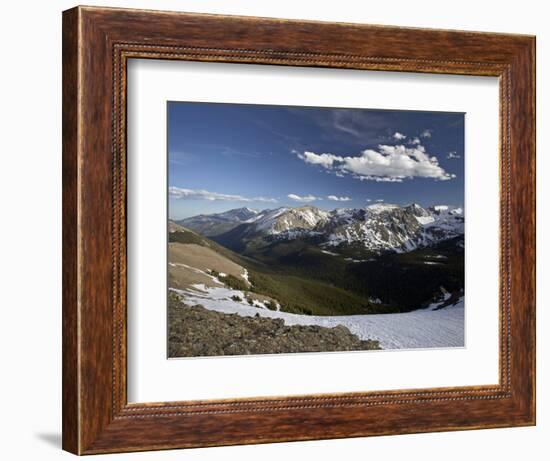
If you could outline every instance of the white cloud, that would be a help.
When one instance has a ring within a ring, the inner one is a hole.
[[[369,175],[365,176],[356,176],[359,180],[364,181],[386,182],[403,182],[403,178],[399,177],[385,177],[372,175]]]
[[[341,156],[329,153],[318,154],[307,151],[302,154],[298,154],[298,157],[308,164],[318,165],[337,174],[346,174],[360,180],[370,180],[380,182],[401,182],[405,179],[417,177],[439,180],[448,180],[454,178],[453,174],[448,173],[439,165],[437,157],[428,154],[423,146],[419,144],[414,146],[396,145],[379,145],[377,149],[366,149],[357,156]]]
[[[331,154],[316,154],[312,152],[306,151],[302,153],[298,153],[299,158],[307,163],[312,164],[320,165],[326,168],[331,168],[335,160],[337,160],[341,157]]]
[[[334,201],[339,201],[344,202],[353,200],[349,197],[345,196],[340,196],[330,195],[326,198],[329,200]]]
[[[318,200],[319,198],[315,196],[310,194],[305,196],[301,196],[294,194],[288,194],[287,197],[291,200],[299,202],[310,202]]]
[[[277,203],[277,200],[273,198],[263,197],[245,197],[240,195],[219,193],[205,190],[200,190],[188,189],[171,186],[169,189],[169,194],[171,198],[178,199],[216,201],[229,201],[252,202]]]
[[[393,138],[397,140],[402,140],[406,138],[407,136],[399,132],[395,132],[393,135]]]
[[[384,202],[384,199],[377,199],[376,202],[380,202],[378,203],[383,202]]]
[[[425,129],[420,135],[420,137],[427,138],[431,138],[433,130],[429,129]]]
[[[449,152],[447,156],[447,159],[460,159],[461,157],[460,155],[455,152],[457,151],[451,151],[453,152]]]
[[[367,202],[372,202],[372,199],[366,199]]]
[[[411,143],[409,144],[417,145],[421,144],[421,142],[419,138],[420,137],[414,137],[413,139],[409,141]]]

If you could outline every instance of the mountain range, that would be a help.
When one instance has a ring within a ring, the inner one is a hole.
[[[464,242],[464,216],[461,208],[444,205],[437,205],[425,208],[417,204],[405,206],[378,203],[362,208],[341,208],[328,211],[309,205],[298,207],[283,207],[259,211],[248,208],[233,209],[222,213],[190,217],[176,222],[229,248],[242,253],[278,242],[290,242],[296,240],[305,240],[323,249],[326,253],[364,255],[390,253],[406,253],[419,248],[429,247],[444,241],[451,240],[463,248]]]

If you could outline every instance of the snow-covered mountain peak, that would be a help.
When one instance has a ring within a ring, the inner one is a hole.
[[[435,211],[439,211],[439,212],[443,211],[447,211],[449,208],[449,206],[447,205],[435,205],[432,207]]]
[[[430,215],[429,211],[418,204],[417,203],[413,203],[409,205],[404,208],[413,214],[418,217],[421,216],[426,216]]]
[[[254,222],[257,230],[262,230],[272,234],[277,234],[291,230],[311,230],[321,222],[328,219],[330,213],[310,205],[306,205],[298,208],[283,207],[273,210],[267,210],[261,213],[259,217]]]
[[[350,245],[360,244],[369,250],[376,252],[388,251],[403,252],[410,251],[419,247],[429,246],[438,242],[460,236],[464,233],[464,220],[460,209],[453,209],[448,206],[439,206],[426,209],[415,203],[404,207],[397,205],[384,203],[367,206],[363,215],[357,214],[346,225],[334,226],[328,238],[327,244],[336,247],[343,244]]]
[[[435,205],[428,208],[429,212],[433,215],[442,216],[447,216],[451,215],[456,216],[463,216],[463,209],[459,207],[455,207],[447,205]]]
[[[364,208],[343,208],[326,211],[311,205],[296,207],[282,207],[259,212],[245,208],[238,209],[219,214],[207,216],[202,215],[184,220],[182,224],[200,233],[210,232],[212,236],[221,235],[225,232],[231,233],[231,239],[246,242],[259,238],[289,240],[314,237],[316,244],[336,248],[341,245],[358,245],[367,250],[379,253],[387,251],[404,252],[435,244],[441,241],[459,237],[464,234],[464,219],[462,209],[445,205],[438,205],[426,208],[414,203],[403,207],[395,204],[377,203]],[[226,220],[233,224],[226,224]]]
[[[399,205],[394,204],[382,203],[375,203],[377,204],[372,204],[367,206],[365,209],[373,213],[381,213],[387,211],[396,210],[394,209],[400,208]]]
[[[240,221],[245,221],[257,215],[258,211],[251,209],[247,207],[241,207],[243,208],[232,209],[222,213],[219,213],[218,216],[222,218],[233,219]]]

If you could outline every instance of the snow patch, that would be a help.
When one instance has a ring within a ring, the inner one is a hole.
[[[178,263],[168,262],[169,266],[176,267],[181,267],[192,271],[193,272],[203,275],[209,278],[215,283],[222,285],[225,285],[217,278],[219,277],[214,276],[210,273],[191,266],[187,265],[183,263]],[[220,276],[222,275],[220,272]]]
[[[446,347],[464,347],[464,299],[462,298],[454,305],[435,310],[442,302],[432,303],[428,308],[407,313],[340,316],[312,316],[295,314],[250,306],[246,301],[246,296],[242,291],[219,287],[211,288],[199,283],[186,290],[170,289],[182,296],[182,302],[186,305],[191,306],[199,304],[210,310],[225,313],[235,313],[239,315],[253,317],[258,314],[263,317],[283,319],[286,325],[316,325],[331,328],[342,324],[363,340],[372,339],[378,340],[383,349],[404,349]],[[239,302],[230,298],[236,295],[244,301]]]
[[[345,258],[345,260],[350,262],[357,263],[372,261],[374,260],[372,259],[356,259],[349,257]]]
[[[434,222],[435,220],[436,219],[431,216],[416,216],[417,221],[422,225],[426,225]]]
[[[245,268],[243,268],[243,274],[242,272],[241,277],[250,285],[252,285],[249,279],[249,274],[247,269]]]

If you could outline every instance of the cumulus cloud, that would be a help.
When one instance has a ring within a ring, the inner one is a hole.
[[[393,138],[397,140],[401,140],[406,139],[407,136],[399,132],[395,132],[393,135]]]
[[[453,152],[449,152],[447,156],[447,159],[459,159],[462,157],[455,151],[451,151]]]
[[[420,135],[420,137],[425,138],[431,138],[433,130],[429,129],[425,129]]]
[[[415,145],[420,145],[421,143],[420,139],[418,138],[420,137],[416,137],[412,138],[409,142],[410,144]]]
[[[312,152],[306,151],[302,153],[298,153],[299,158],[307,163],[311,164],[320,165],[326,168],[331,168],[334,162],[341,157],[331,154],[316,154]]]
[[[288,194],[287,197],[291,200],[299,202],[310,202],[318,200],[319,198],[315,196],[310,194],[305,196],[301,196],[296,194]]]
[[[429,178],[442,181],[452,179],[455,175],[448,173],[439,165],[437,157],[428,154],[423,146],[419,144],[414,146],[396,145],[379,145],[377,149],[366,149],[356,156],[342,156],[329,153],[318,154],[308,151],[298,153],[298,157],[306,163],[320,166],[338,175],[349,175],[360,180],[370,180],[380,182],[401,182],[405,179],[414,177]]]
[[[350,197],[346,196],[340,196],[330,195],[326,198],[329,200],[333,201],[337,201],[344,202],[353,200]]]
[[[229,201],[252,202],[277,203],[277,199],[266,197],[245,197],[240,195],[219,193],[205,190],[188,189],[171,186],[169,189],[169,196],[172,198],[177,199],[217,201]]]
[[[384,202],[384,199],[378,199],[375,201],[379,203]]]

